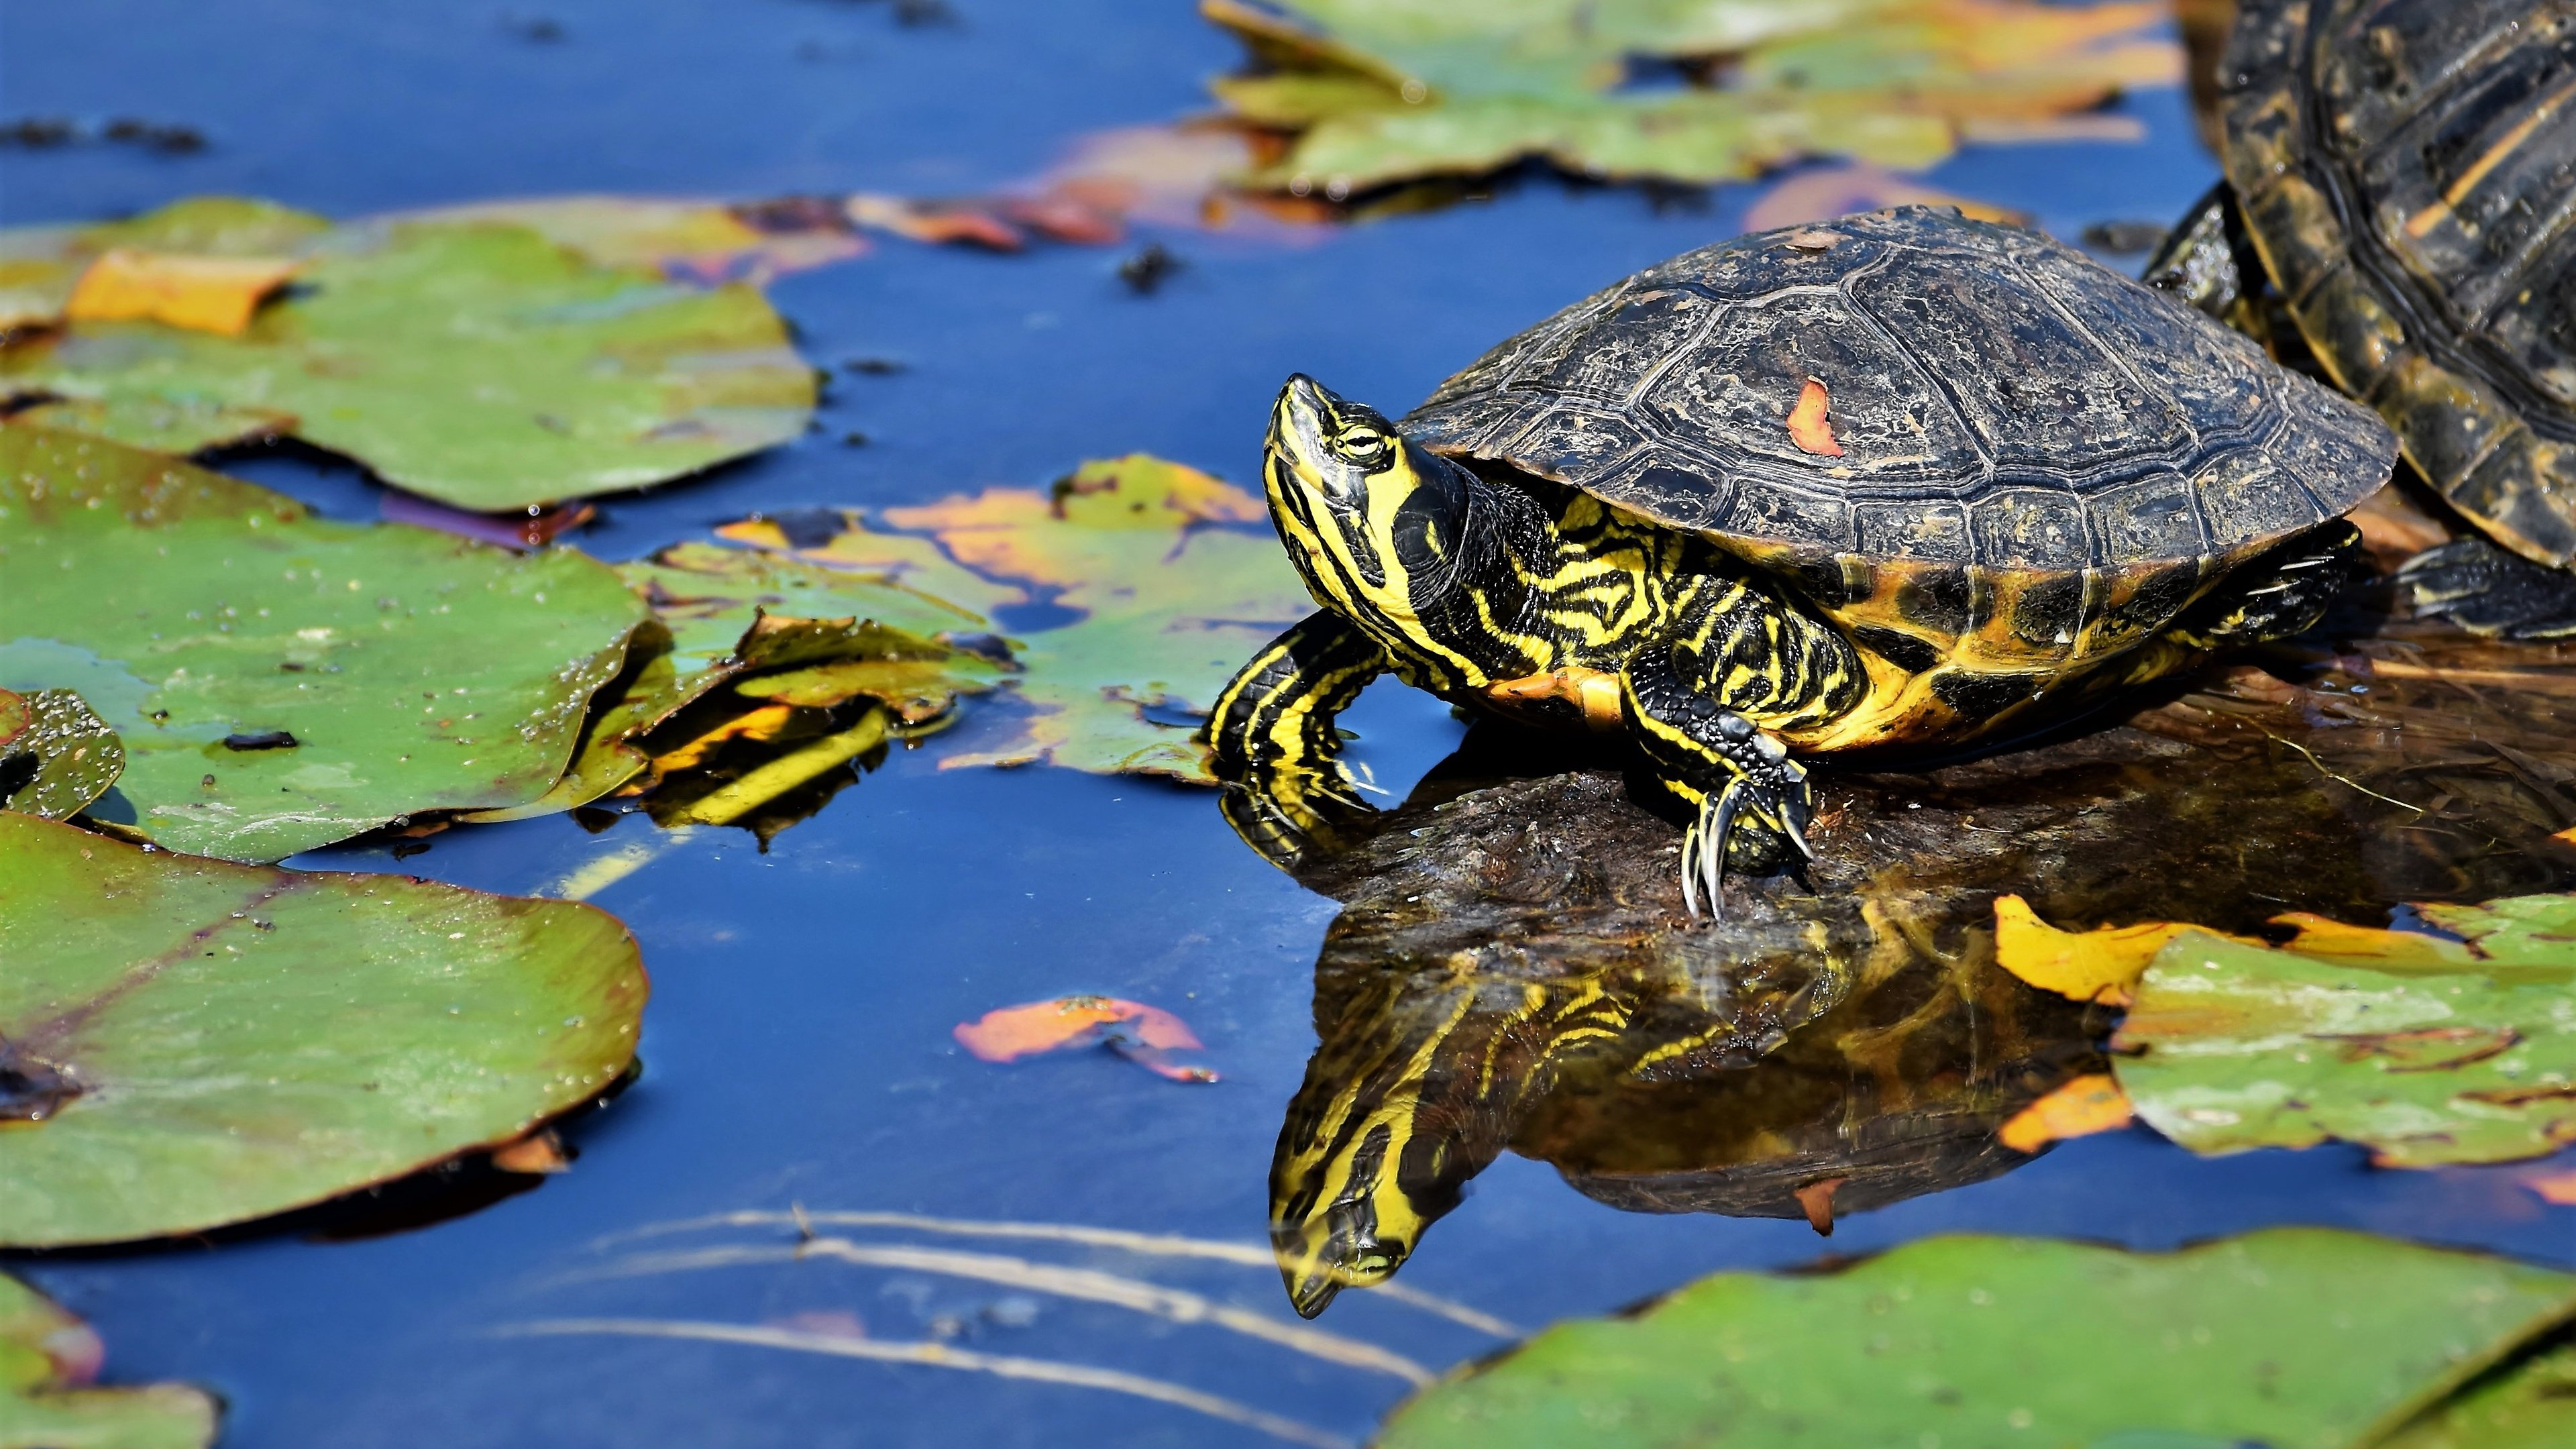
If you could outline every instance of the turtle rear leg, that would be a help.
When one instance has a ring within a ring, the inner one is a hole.
[[[2448,619],[2472,633],[2497,638],[2532,641],[2576,639],[2576,573],[2530,561],[2482,538],[2467,537],[2430,549],[2408,560],[2397,573],[2419,613]]]
[[[1331,839],[1348,820],[1371,813],[1339,758],[1341,744],[1333,719],[1373,680],[1391,666],[1382,648],[1349,620],[1321,610],[1284,632],[1254,656],[1219,694],[1206,729],[1215,771],[1224,785],[1221,812],[1243,840],[1281,869],[1291,869],[1308,850]]]
[[[2204,650],[2289,638],[2316,626],[2333,599],[2360,573],[2364,554],[2359,529],[2339,518],[2281,543],[2268,555],[2245,566],[2218,591],[2194,604],[2168,631],[2175,640]]]

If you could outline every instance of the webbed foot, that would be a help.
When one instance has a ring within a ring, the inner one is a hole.
[[[1721,710],[1709,746],[1730,773],[1702,796],[1700,814],[1685,836],[1681,868],[1684,903],[1693,920],[1702,919],[1701,898],[1706,897],[1708,918],[1722,916],[1721,889],[1725,869],[1754,870],[1778,863],[1790,848],[1812,859],[1804,831],[1813,814],[1813,793],[1804,767],[1791,757],[1777,738],[1763,733],[1741,714]]]
[[[2461,538],[2420,553],[2401,566],[2397,573],[2419,613],[2450,620],[2471,633],[2503,639],[2533,641],[2576,638],[2576,574],[2527,560],[2482,538]]]

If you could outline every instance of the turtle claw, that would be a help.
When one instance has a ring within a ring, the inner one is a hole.
[[[1681,867],[1683,898],[1691,920],[1723,919],[1721,887],[1730,857],[1739,868],[1752,868],[1777,859],[1783,840],[1808,859],[1815,857],[1804,830],[1812,814],[1812,793],[1805,770],[1768,736],[1759,736],[1760,743],[1770,748],[1747,751],[1755,757],[1749,770],[1731,775],[1720,789],[1703,796],[1700,814],[1685,836]],[[1703,896],[1708,904],[1704,915],[1700,905]]]

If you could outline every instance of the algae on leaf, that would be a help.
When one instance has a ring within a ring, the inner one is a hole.
[[[502,808],[537,799],[565,769],[592,693],[617,672],[625,638],[646,612],[610,569],[570,550],[525,555],[406,525],[353,525],[317,519],[280,494],[152,454],[42,429],[0,428],[0,689],[75,689],[123,740],[121,794],[136,813],[130,823],[171,849],[241,860],[275,860],[421,811]]]
[[[50,288],[111,247],[152,247],[175,264],[192,255],[239,257],[243,241],[292,242],[298,287],[259,310],[237,337],[147,322],[75,320],[0,348],[0,388],[19,397],[52,397],[39,420],[177,452],[282,430],[363,462],[386,481],[463,507],[502,511],[660,483],[795,438],[815,405],[815,378],[789,345],[784,323],[751,286],[675,287],[653,268],[604,264],[527,226],[489,219],[317,229],[320,219],[218,199],[194,202],[112,227],[0,235],[0,257],[22,257],[26,308],[41,309]]]
[[[0,812],[0,1014],[0,1246],[23,1247],[118,1241],[212,1228],[294,1208],[514,1138],[605,1090],[631,1062],[647,986],[634,941],[612,916],[576,903],[508,898],[394,876],[294,872],[145,850],[62,825]]]
[[[2413,1167],[2546,1156],[2576,1137],[2576,896],[2543,896],[2491,902],[2481,907],[2423,907],[2423,915],[2459,938],[2313,924],[2280,950],[2193,931],[2164,946],[2137,985],[2136,1000],[2113,1042],[2118,1075],[2144,1121],[2185,1147],[2204,1154],[2345,1140],[2369,1146],[2379,1165]]]
[[[2009,1445],[2265,1445],[2275,1449],[2359,1449],[2450,1398],[2479,1373],[2576,1315],[2576,1276],[2336,1230],[2272,1229],[2172,1253],[2144,1254],[2045,1240],[1960,1236],[1919,1241],[1837,1271],[1791,1275],[1717,1273],[1629,1316],[1557,1324],[1501,1358],[1453,1377],[1398,1408],[1377,1442],[1385,1449],[1487,1449],[1611,1442],[1635,1449],[1742,1443]]]
[[[133,1387],[97,1387],[92,1382],[102,1364],[103,1348],[95,1332],[86,1324],[14,1278],[0,1275],[0,1449],[204,1449],[214,1441],[218,1409],[210,1395],[183,1384],[161,1384]]]
[[[125,761],[122,744],[111,728],[72,690],[39,690],[22,695],[0,687],[0,806],[49,819],[64,819],[82,812],[114,785]]]
[[[1962,140],[2065,134],[2068,116],[2095,108],[2126,86],[2169,84],[2181,78],[2181,52],[2158,32],[2169,18],[2161,3],[2055,6],[2026,0],[1755,0],[1725,5],[1684,5],[1665,0],[1522,0],[1471,6],[1432,0],[1291,0],[1281,6],[1202,0],[1202,13],[1242,37],[1261,69],[1215,83],[1235,119],[1294,138],[1256,181],[1335,196],[1432,174],[1487,172],[1534,155],[1581,174],[1707,182],[1742,179],[1803,155],[1843,154],[1875,164],[1917,169],[1946,157]],[[1631,86],[1640,61],[1670,69],[1681,85]]]

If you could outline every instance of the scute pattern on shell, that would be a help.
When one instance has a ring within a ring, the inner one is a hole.
[[[2302,330],[2338,383],[2379,410],[2398,431],[2410,459],[2451,501],[2509,547],[2544,563],[2576,567],[2576,0],[2246,0],[2224,67],[2227,168],[2256,241]]]
[[[2270,364],[2251,343],[2043,236],[1924,208],[1906,209],[1739,238],[1652,267],[1507,341],[1444,385],[1402,424],[1412,438],[1437,452],[1495,462],[1581,488],[1624,508],[1705,535],[1775,568],[1848,560],[2047,573],[2206,561],[2204,573],[2348,509],[2385,480],[2395,446],[2368,412]],[[1802,451],[1784,424],[1809,377],[1827,386],[1840,458]]]

